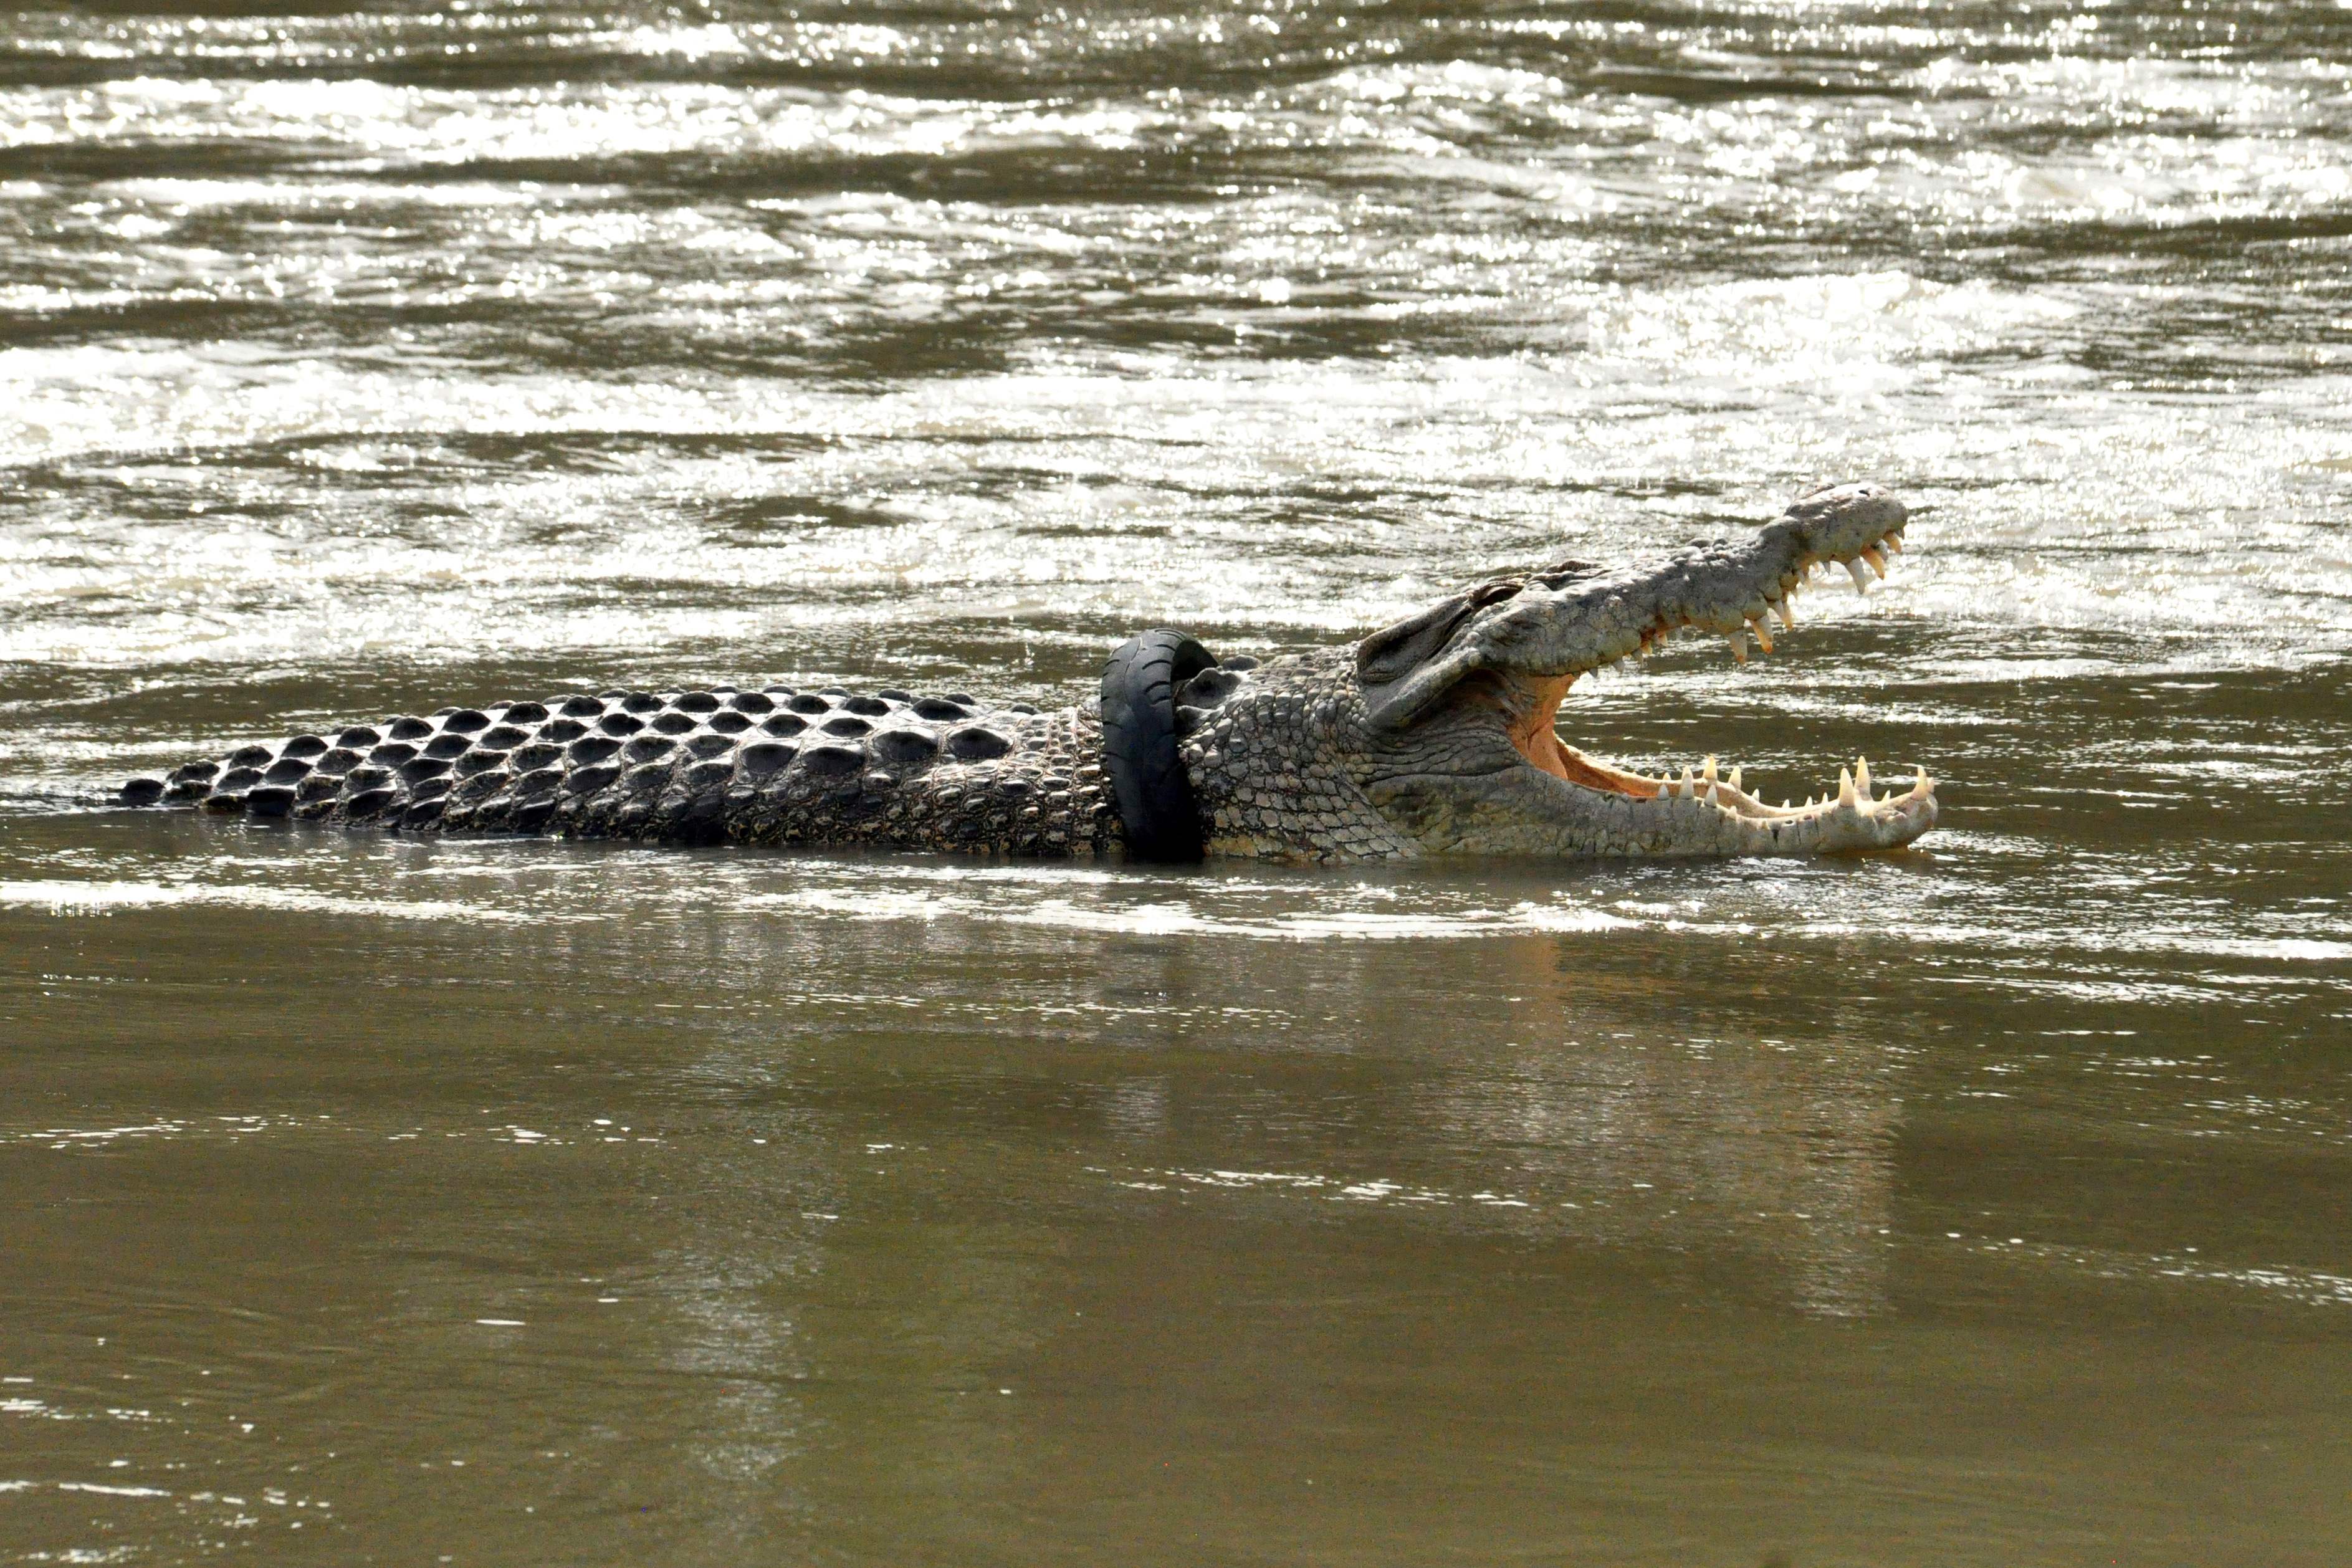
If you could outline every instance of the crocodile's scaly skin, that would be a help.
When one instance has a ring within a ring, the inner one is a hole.
[[[1372,781],[1360,766],[1370,753],[1346,742],[1360,731],[1360,706],[1350,667],[1353,650],[1339,649],[1269,661],[1254,670],[1209,709],[1187,705],[1179,713],[1190,722],[1181,745],[1210,853],[1294,860],[1345,861],[1399,858],[1419,853],[1420,847],[1385,818],[1365,792]]]
[[[169,775],[162,799],[223,812],[445,834],[550,833],[579,837],[787,845],[856,845],[1050,856],[1098,853],[1118,842],[1118,824],[1099,763],[1099,727],[1077,710],[1043,714],[1024,706],[982,711],[971,700],[724,688],[686,692],[614,692],[452,709],[240,749],[220,763],[192,763]]]

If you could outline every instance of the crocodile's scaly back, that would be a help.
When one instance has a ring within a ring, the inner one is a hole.
[[[131,795],[221,813],[384,826],[415,833],[530,834],[692,843],[826,844],[1056,856],[1097,853],[1118,843],[1119,828],[1099,764],[1099,722],[1082,709],[1044,713],[1023,703],[985,710],[970,697],[720,688],[686,692],[612,692],[449,709],[238,749],[221,761],[194,763]]]

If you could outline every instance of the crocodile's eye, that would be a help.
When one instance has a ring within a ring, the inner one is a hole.
[[[1213,667],[1193,677],[1176,696],[1177,703],[1205,709],[1213,708],[1220,704],[1242,685],[1242,677],[1226,668]]]

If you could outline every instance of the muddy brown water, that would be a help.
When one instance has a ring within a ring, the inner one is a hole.
[[[1291,6],[96,8],[6,13],[0,66],[0,1563],[912,1563],[2341,1564],[2352,1547],[2352,878],[2340,761],[2350,750],[2352,11],[2124,0],[2106,5]],[[1815,595],[1777,656],[1743,668],[1695,644],[1570,694],[1569,740],[1654,768],[1718,753],[1778,795],[1820,789],[1851,756],[1944,778],[1945,826],[1912,854],[1815,864],[1142,868],[399,838],[104,809],[106,784],[257,737],[507,695],[721,678],[904,685],[1067,701],[1119,637],[1163,622],[1257,656],[1351,636],[1509,563],[1643,549],[1763,517],[1807,482],[1872,475],[1926,507],[1880,592]]]

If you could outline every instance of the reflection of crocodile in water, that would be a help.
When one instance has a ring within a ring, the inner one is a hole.
[[[1644,651],[1686,626],[1770,650],[1768,616],[1790,626],[1790,600],[1817,565],[1843,564],[1862,586],[1864,563],[1882,574],[1907,512],[1878,486],[1817,490],[1748,539],[1701,543],[1634,568],[1565,561],[1472,587],[1350,647],[1201,668],[1161,658],[1162,684],[1054,711],[982,705],[967,697],[724,687],[488,703],[252,747],[125,786],[125,802],[433,832],[1070,855],[1106,852],[1171,826],[1139,822],[1124,746],[1164,747],[1161,811],[1180,814],[1174,838],[1226,855],[1333,862],[1448,852],[1561,856],[1788,855],[1889,847],[1917,838],[1937,817],[1932,784],[1922,772],[1907,792],[1875,799],[1864,764],[1819,805],[1771,807],[1744,792],[1739,771],[1659,780],[1614,768],[1559,742],[1554,728],[1559,701],[1577,676]],[[1114,699],[1130,703],[1150,735],[1117,723],[1107,770],[1104,714]]]

